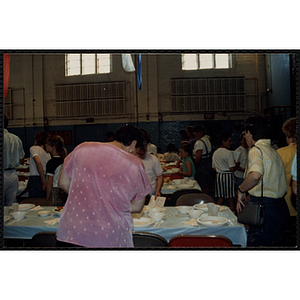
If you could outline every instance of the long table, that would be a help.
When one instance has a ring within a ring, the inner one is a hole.
[[[180,190],[181,188],[178,187],[172,184],[168,184],[164,183],[161,190],[161,193],[165,195],[173,194],[176,191]],[[196,189],[201,191],[201,188],[197,182],[195,182],[192,187],[188,188],[191,189]]]
[[[192,234],[197,235],[201,234],[222,235],[228,237],[234,244],[246,247],[247,234],[244,226],[238,223],[234,214],[229,209],[225,209],[219,212],[219,216],[224,217],[229,220],[227,224],[223,226],[213,227],[206,227],[199,224],[198,226],[190,226],[181,223],[189,219],[188,215],[184,215],[180,214],[175,207],[165,207],[164,214],[165,212],[164,222],[158,227],[154,227],[155,223],[147,227],[134,227],[134,231],[151,232],[162,236],[168,241],[174,236],[180,234]],[[25,219],[15,222],[12,219],[6,222],[4,228],[4,238],[11,239],[31,239],[35,233],[43,231],[52,231],[56,232],[57,228],[57,225],[48,227],[45,221],[58,218],[53,211],[49,217],[40,217],[37,215],[37,211],[29,211]],[[43,207],[43,209],[52,211],[55,207]],[[146,211],[143,216],[147,216]]]

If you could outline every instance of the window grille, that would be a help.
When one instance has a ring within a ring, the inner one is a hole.
[[[193,78],[171,79],[170,90],[171,88],[170,94],[172,106],[172,111],[177,112],[208,111],[206,112],[217,111],[228,111],[245,110],[245,90],[244,92],[245,81],[243,77],[227,77],[225,78]]]
[[[55,87],[56,101],[56,117],[85,116],[110,115],[119,114],[126,114],[126,86],[125,82],[105,82],[103,83],[77,84],[71,85],[59,85]]]

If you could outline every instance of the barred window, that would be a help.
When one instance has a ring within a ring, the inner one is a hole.
[[[103,74],[111,72],[111,54],[78,54],[65,54],[65,76],[87,75],[94,74]]]
[[[230,54],[182,54],[181,56],[182,66],[182,70],[191,70],[212,69],[227,69],[232,68],[232,55]]]

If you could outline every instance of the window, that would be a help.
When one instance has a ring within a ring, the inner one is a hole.
[[[182,65],[182,70],[189,70],[210,69],[227,69],[232,68],[232,55],[230,54],[183,54],[181,55]]]
[[[111,54],[65,54],[65,76],[85,75],[94,74],[103,74],[111,72]]]

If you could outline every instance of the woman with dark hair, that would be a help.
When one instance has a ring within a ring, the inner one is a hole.
[[[277,153],[278,152],[283,162],[285,169],[287,189],[287,192],[285,196],[286,201],[289,209],[291,225],[291,244],[295,246],[296,230],[296,218],[297,214],[296,207],[296,195],[292,191],[292,177],[291,170],[294,158],[296,154],[297,148],[297,143],[296,122],[296,118],[290,118],[282,125],[282,130],[286,137],[287,146],[277,149]]]
[[[179,156],[178,155],[176,147],[173,143],[169,143],[166,148],[166,152],[164,153],[163,160],[167,162],[171,162],[178,161]]]
[[[63,206],[67,199],[67,195],[64,191],[57,187],[58,180],[63,164],[64,159],[68,153],[64,147],[64,140],[59,136],[57,135],[49,137],[46,141],[46,152],[51,154],[52,158],[47,162],[46,169],[47,180],[46,189],[46,199],[52,201],[54,206]]]
[[[115,140],[109,143],[93,142],[85,142],[79,145],[65,158],[63,168],[59,179],[58,186],[68,193],[68,198],[63,210],[57,230],[57,240],[85,247],[133,247],[133,239],[132,235],[133,225],[132,212],[138,213],[142,210],[146,196],[152,189],[144,169],[142,161],[135,155],[139,148],[146,145],[143,134],[139,129],[132,125],[126,125],[117,130]]]
[[[246,119],[246,139],[247,143],[250,148],[248,156],[248,165],[246,169],[245,179],[238,189],[238,196],[236,209],[239,214],[244,205],[243,200],[247,201],[246,191],[250,194],[250,202],[259,202],[262,196],[265,207],[266,220],[264,225],[259,227],[249,226],[248,235],[247,246],[286,246],[286,234],[289,229],[289,211],[284,196],[287,190],[284,166],[282,160],[277,151],[272,148],[271,144],[269,124],[265,118],[259,116]]]
[[[287,190],[287,194],[285,195],[285,199],[287,203],[291,217],[296,217],[297,213],[297,212],[292,204],[292,195],[291,184],[292,180],[291,171],[292,164],[297,150],[296,137],[297,137],[296,130],[296,118],[292,118],[288,120],[283,124],[282,130],[286,136],[286,138],[287,146],[277,149],[277,151],[283,161],[285,168],[286,178]]]
[[[213,174],[212,167],[211,152],[212,148],[210,138],[206,133],[204,126],[200,125],[196,125],[194,128],[194,133],[197,140],[194,146],[193,153],[195,164],[196,171],[195,178],[202,190],[204,194],[209,194],[209,188],[213,181]]]
[[[40,131],[42,132],[37,133],[35,137],[35,144],[30,149],[30,174],[28,182],[28,192],[29,198],[46,198],[46,175],[45,177],[46,169],[46,164],[51,158],[50,154],[46,153],[45,149],[46,145],[46,141],[50,134],[45,131]]]
[[[226,198],[230,209],[233,211],[235,210],[235,178],[233,173],[236,169],[233,152],[229,150],[231,148],[232,140],[231,134],[227,133],[221,133],[219,136],[219,142],[220,146],[214,153],[212,159],[212,168],[216,171],[215,192],[215,196],[217,199],[217,204],[222,206],[224,198],[225,200]]]
[[[195,143],[196,143],[197,139],[194,134],[194,127],[192,126],[187,126],[185,129],[188,137],[188,141],[191,145],[193,148]]]
[[[189,177],[189,179],[194,180],[195,170],[194,162],[193,160],[192,153],[192,149],[191,145],[187,143],[188,144],[183,144],[180,148],[180,154],[182,162],[182,166],[180,170],[176,173],[185,177]]]

